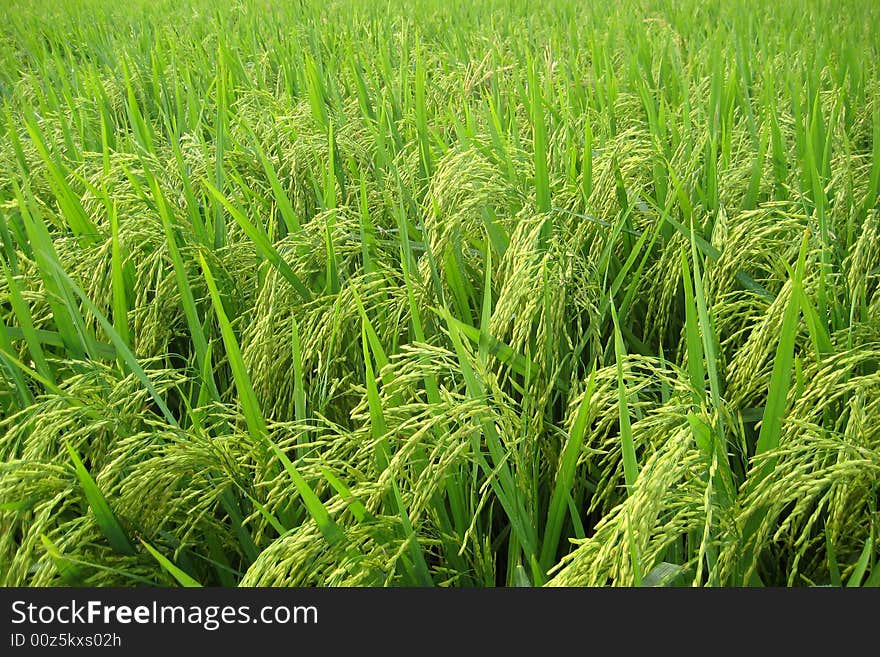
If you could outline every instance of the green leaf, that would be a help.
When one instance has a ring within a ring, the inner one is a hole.
[[[140,541],[147,550],[156,560],[181,586],[189,588],[199,588],[203,586],[200,583],[177,566],[144,540]]]
[[[873,536],[869,536],[848,580],[846,586],[849,588],[860,587],[871,558],[873,549]]]
[[[540,562],[544,570],[549,570],[556,558],[564,517],[565,518],[578,460],[580,456],[586,433],[592,396],[595,389],[595,368],[590,374],[585,391],[573,423],[569,437],[564,446],[550,501],[543,538]]]
[[[126,534],[106,500],[75,450],[65,441],[65,447],[74,465],[77,477],[98,525],[113,549],[120,554],[133,555],[135,552]]]
[[[332,544],[340,542],[345,536],[330,516],[326,508],[305,479],[291,462],[285,453],[274,444],[269,437],[267,427],[242,356],[239,345],[222,303],[216,283],[204,256],[200,254],[200,261],[221,331],[222,336],[249,432],[255,440],[278,458],[293,482],[307,510],[328,542]]]
[[[289,265],[272,245],[262,230],[255,225],[216,188],[208,180],[203,180],[203,183],[209,191],[226,209],[232,217],[244,231],[248,237],[255,245],[262,256],[272,264],[291,285],[304,301],[309,302],[313,298],[307,288],[294,272]]]
[[[73,290],[95,317],[116,348],[116,352],[130,372],[136,376],[148,391],[165,418],[173,426],[179,426],[176,419],[167,406],[147,375],[138,363],[136,358],[108,320],[95,305],[64,271],[59,265],[51,260],[50,265],[69,288]]]
[[[782,423],[787,404],[787,397],[790,386],[798,319],[800,314],[799,283],[803,277],[809,235],[804,235],[794,278],[795,284],[784,314],[772,372],[767,400],[756,447],[756,455],[763,454],[778,447]]]
[[[615,307],[612,300],[611,309],[614,327],[614,344],[616,359],[618,390],[618,399],[621,449],[626,487],[630,492],[638,474],[638,466],[627,401],[627,390],[623,377],[623,363],[627,355],[620,330]]]

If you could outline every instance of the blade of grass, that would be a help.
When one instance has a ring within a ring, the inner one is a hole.
[[[202,586],[199,582],[177,566],[163,555],[146,541],[142,539],[140,542],[156,560],[164,570],[170,574],[182,587],[189,588],[201,588]]]
[[[70,444],[65,441],[65,447],[73,464],[77,477],[98,525],[113,549],[120,554],[133,555],[134,550],[126,534],[94,480],[86,468],[76,451]]]

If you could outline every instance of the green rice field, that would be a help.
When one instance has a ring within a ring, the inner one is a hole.
[[[880,586],[880,3],[869,0],[475,0],[295,0],[5,0],[0,15],[0,586]]]

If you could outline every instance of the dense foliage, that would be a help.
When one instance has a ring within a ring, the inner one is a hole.
[[[732,0],[310,2],[177,0],[3,2],[0,17],[0,583],[7,585],[792,585],[880,584],[880,200],[880,5],[872,1]]]

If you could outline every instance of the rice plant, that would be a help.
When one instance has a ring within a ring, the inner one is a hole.
[[[880,584],[880,7],[869,0],[628,0],[609,2],[270,0],[35,0],[3,3],[0,12],[0,582],[4,586],[859,586]]]

